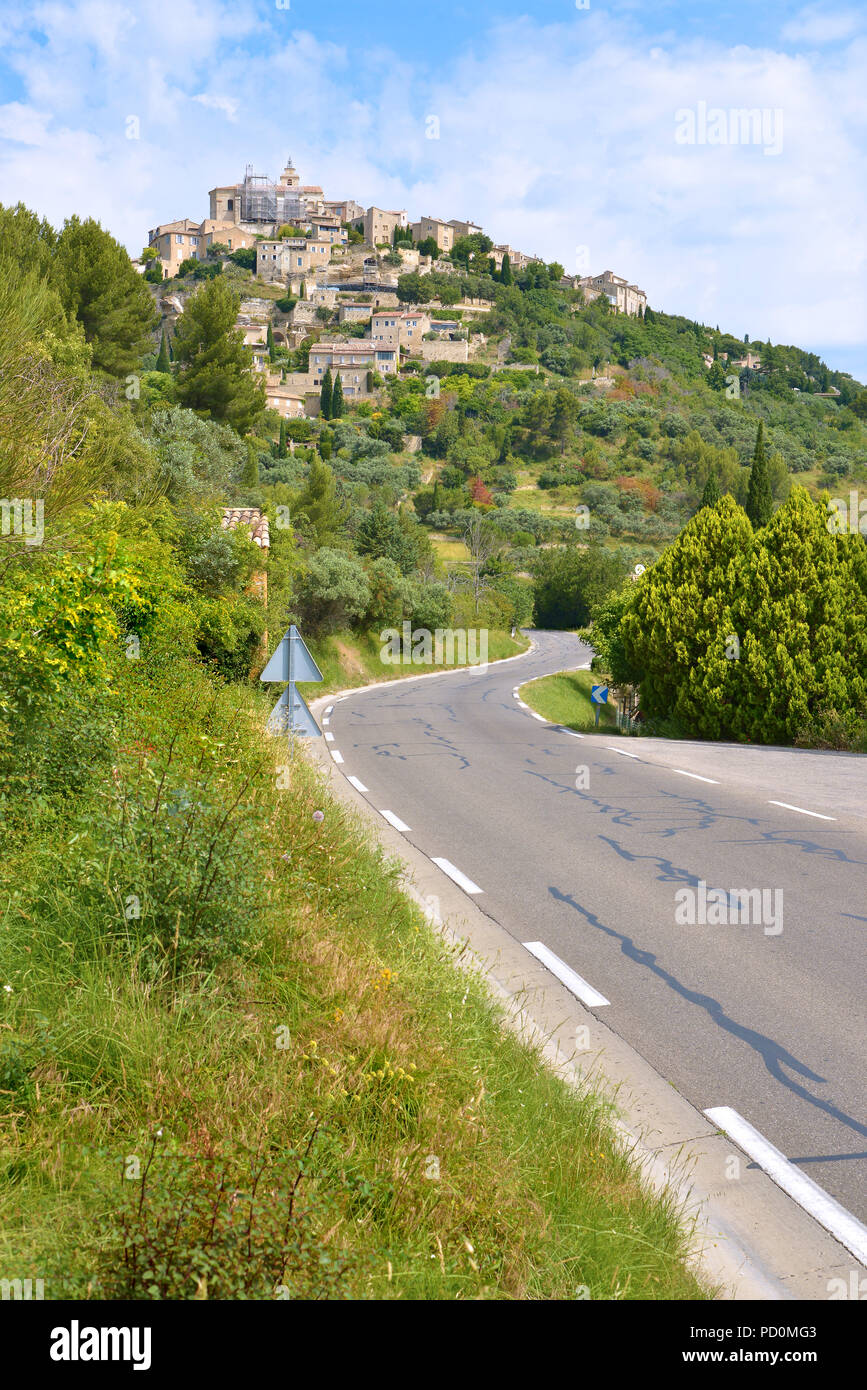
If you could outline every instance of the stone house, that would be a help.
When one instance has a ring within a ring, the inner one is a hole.
[[[625,279],[606,269],[601,275],[582,277],[577,281],[577,285],[584,293],[586,300],[593,300],[604,294],[617,312],[633,316],[643,314],[647,303],[647,294],[636,285],[630,283]]]
[[[371,315],[371,340],[383,346],[405,348],[417,356],[421,350],[420,345],[424,334],[431,330],[431,318],[424,310],[407,309],[402,311],[386,310],[376,310]]]
[[[419,242],[431,237],[435,240],[440,251],[444,253],[451,251],[457,236],[454,225],[433,217],[422,216],[420,220],[412,224],[411,228],[414,241]]]
[[[288,237],[281,240],[263,240],[257,243],[256,273],[265,281],[285,283],[289,279],[303,275],[329,264],[332,242],[324,240]]]

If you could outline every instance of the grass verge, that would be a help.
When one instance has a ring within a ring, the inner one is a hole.
[[[522,685],[519,690],[522,699],[534,710],[550,721],[578,731],[591,732],[595,729],[596,708],[590,697],[592,685],[599,683],[599,678],[589,671],[561,672]],[[600,707],[599,730],[608,733],[618,733],[614,706],[606,704]]]

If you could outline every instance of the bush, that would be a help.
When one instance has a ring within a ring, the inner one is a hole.
[[[163,1143],[153,1138],[138,1182],[125,1181],[125,1171],[120,1171],[121,1204],[102,1219],[96,1250],[96,1297],[112,1300],[258,1300],[319,1298],[337,1295],[349,1260],[329,1251],[315,1231],[335,1204],[310,1200],[308,1175],[317,1134],[316,1127],[306,1142],[295,1148],[276,1144],[273,1153],[214,1155],[209,1149],[162,1153]]]
[[[362,564],[355,556],[323,546],[311,556],[308,569],[299,586],[296,601],[299,625],[315,633],[327,633],[357,623],[370,605],[372,595],[367,574]]]

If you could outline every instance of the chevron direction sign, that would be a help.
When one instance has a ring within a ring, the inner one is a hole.
[[[320,682],[324,678],[296,628],[293,624],[281,640],[259,678],[264,682],[289,682],[271,713],[267,725],[268,731],[274,734],[287,733],[314,737],[321,736],[321,732],[306,703],[296,688],[296,682]]]

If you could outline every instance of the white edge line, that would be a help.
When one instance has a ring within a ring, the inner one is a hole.
[[[432,861],[468,894],[479,894],[484,891],[465,875],[447,859],[440,857],[432,857]]]
[[[347,779],[359,792],[366,793],[368,789],[366,787],[358,778],[353,775],[347,775]]]
[[[606,746],[608,751],[612,751],[620,755],[640,760],[640,755],[634,754],[613,746]]]
[[[570,736],[582,739],[585,737],[584,735],[575,731],[568,729],[562,726],[560,731],[565,733]]]
[[[334,706],[330,705],[325,711],[325,716],[330,716],[333,711]]]
[[[331,749],[331,754],[334,761],[339,764],[342,764],[344,760],[339,750]]]
[[[769,1141],[736,1111],[729,1107],[716,1107],[703,1112],[711,1122],[726,1133],[781,1188],[827,1230],[863,1264],[867,1265],[867,1228],[822,1188],[793,1164]]]
[[[770,804],[787,809],[816,818],[835,822],[837,818],[811,811],[805,809],[788,803],[784,803],[780,801],[770,800],[768,804]]]
[[[679,775],[686,776],[695,780],[699,780],[708,783],[717,785],[719,784],[717,780],[706,777],[680,769],[673,768],[672,771]]]
[[[597,991],[585,980],[541,942],[525,942],[523,947],[553,974],[578,998],[588,1007],[594,1008],[609,1005],[610,1001]]]
[[[335,737],[332,732],[326,731],[324,735],[326,742],[333,742]],[[327,724],[327,720],[322,723]]]
[[[534,711],[531,711],[532,716],[539,721],[547,723],[548,721],[542,716]]]
[[[397,816],[391,810],[381,810],[380,813],[393,828],[402,833],[410,833],[410,828]]]

